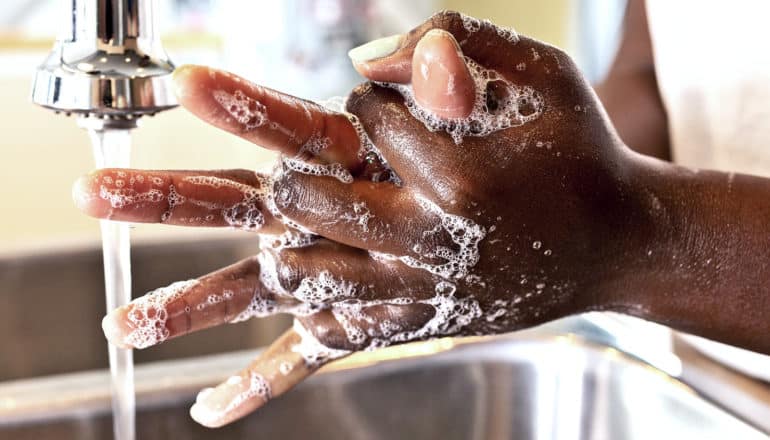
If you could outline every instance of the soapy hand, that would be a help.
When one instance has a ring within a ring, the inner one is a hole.
[[[350,53],[356,68],[371,81],[356,88],[337,111],[260,87],[227,73],[203,67],[182,67],[176,75],[180,103],[207,122],[283,154],[274,172],[100,170],[78,180],[73,194],[80,208],[92,216],[134,222],[158,222],[188,226],[234,226],[262,234],[260,254],[202,278],[159,289],[106,316],[103,329],[112,343],[140,349],[210,326],[278,313],[292,313],[296,325],[242,372],[200,395],[190,414],[205,426],[221,426],[247,414],[298,383],[326,362],[360,350],[447,335],[481,335],[507,332],[582,311],[609,307],[601,281],[612,276],[610,261],[635,238],[623,231],[644,229],[624,178],[625,149],[607,121],[599,102],[568,56],[558,49],[476,19],[449,12],[436,15],[408,34],[378,41]]]

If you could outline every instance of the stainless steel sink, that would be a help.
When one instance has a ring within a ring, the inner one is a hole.
[[[282,438],[303,439],[767,439],[764,434],[678,380],[642,360],[596,342],[607,339],[578,316],[516,334],[492,338],[446,339],[413,344],[357,355],[327,367],[301,386],[234,425],[213,431],[196,425],[186,413],[198,390],[223,379],[248,363],[259,350],[246,348],[265,345],[287,325],[287,319],[264,320],[205,332],[138,353],[144,363],[137,368],[138,439]],[[105,439],[111,437],[108,376],[99,324],[103,306],[98,248],[54,255],[21,257],[0,262],[0,439]],[[138,246],[134,251],[137,292],[173,281],[198,275],[252,253],[254,242],[213,240],[190,244]]]
[[[227,376],[255,354],[241,352],[187,361],[168,362],[140,367],[137,376],[139,394],[138,439],[280,438],[289,439],[541,439],[766,439],[763,434],[703,399],[690,388],[655,369],[616,350],[586,342],[574,336],[548,336],[531,334],[472,341],[439,340],[361,356],[319,374],[284,397],[277,398],[262,410],[232,425],[212,432],[191,422],[186,412],[197,388]],[[0,384],[0,396],[6,396],[5,407],[0,397],[0,438],[17,439],[109,439],[111,431],[106,373],[94,372],[42,380]]]

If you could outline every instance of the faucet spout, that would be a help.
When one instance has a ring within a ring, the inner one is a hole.
[[[32,90],[32,100],[37,104],[55,111],[100,120],[88,123],[121,127],[134,126],[137,118],[177,106],[170,82],[170,75],[174,67],[162,46],[155,25],[154,0],[72,0],[71,17],[68,21],[69,31],[56,41],[50,54],[36,72]]]

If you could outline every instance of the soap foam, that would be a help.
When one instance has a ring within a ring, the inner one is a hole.
[[[302,232],[290,229],[280,234],[262,234],[260,237],[260,248],[263,249],[270,248],[275,250],[300,248],[309,246],[317,242],[320,237],[316,235]]]
[[[212,92],[212,95],[222,108],[234,118],[239,123],[243,125],[245,130],[249,131],[262,126],[267,122],[267,109],[262,103],[244,94],[241,90],[237,90],[232,94],[219,89]]]
[[[182,180],[187,183],[215,188],[231,188],[241,193],[242,197],[241,201],[232,205],[222,209],[222,217],[230,226],[246,230],[255,230],[260,228],[265,224],[265,219],[260,209],[272,192],[272,182],[264,179],[260,179],[260,187],[256,188],[230,179],[212,176],[187,176]]]
[[[163,192],[154,188],[144,192],[140,192],[130,188],[125,188],[111,189],[101,184],[99,194],[100,198],[109,202],[111,207],[119,209],[138,203],[148,202],[151,203],[159,203],[165,199]],[[105,183],[108,180],[104,179]]]
[[[345,300],[331,304],[332,314],[343,329],[349,342],[360,347],[366,342],[365,350],[371,350],[397,343],[455,334],[482,315],[482,311],[477,300],[470,298],[457,298],[456,293],[456,285],[443,281],[436,285],[434,297],[420,300],[405,297],[383,300]],[[422,304],[431,306],[434,310],[434,316],[419,329],[408,331],[389,319],[377,320],[366,312],[369,308],[384,305],[401,305]],[[361,325],[366,324],[366,330]]]
[[[331,139],[327,137],[321,137],[317,135],[312,135],[300,148],[297,156],[301,156],[305,153],[313,157],[317,157],[321,152],[328,148],[331,144]]]
[[[513,29],[500,26],[493,24],[489,19],[481,20],[461,13],[460,16],[465,30],[470,34],[477,32],[481,29],[482,25],[495,29],[498,36],[513,44],[519,43],[519,37],[516,31]]]
[[[464,14],[460,14],[462,22],[464,27],[468,33],[474,33],[480,30],[481,26],[481,21],[478,19]]]
[[[347,113],[345,113],[356,132],[359,139],[360,149],[359,147],[358,156],[360,160],[371,165],[379,171],[371,175],[370,179],[375,182],[391,182],[397,186],[401,186],[402,182],[399,176],[392,169],[381,153],[376,147],[369,137],[357,116]]]
[[[326,304],[354,297],[357,292],[357,283],[350,282],[340,279],[336,279],[327,271],[323,271],[316,277],[309,277],[302,279],[299,286],[293,293],[294,297],[303,302],[315,304]]]
[[[178,193],[174,185],[170,184],[168,187],[168,192],[167,196],[168,206],[167,210],[161,215],[161,221],[166,222],[172,216],[174,208],[178,205],[182,204],[186,202],[186,198]]]
[[[422,257],[435,258],[440,258],[447,261],[445,263],[435,264],[429,263],[410,256],[399,256],[400,261],[411,267],[422,269],[445,279],[462,279],[468,276],[472,267],[478,263],[480,257],[478,247],[479,242],[486,236],[486,229],[467,218],[447,213],[442,210],[433,202],[422,197],[417,198],[424,209],[433,213],[439,217],[439,222],[434,229],[440,227],[449,234],[453,242],[460,249],[456,250],[440,246],[430,252],[424,252]]]
[[[131,302],[131,310],[128,314],[128,318],[132,325],[132,331],[126,336],[124,341],[128,344],[139,349],[155,345],[164,341],[171,335],[166,326],[166,321],[168,317],[167,305],[180,297],[199,284],[199,280],[188,280],[174,283],[166,287],[157,289]]]
[[[320,311],[321,307],[317,304],[301,302],[297,302],[280,284],[277,271],[277,264],[272,253],[263,251],[256,256],[260,267],[260,282],[267,292],[273,293],[273,297],[267,297],[259,294],[260,289],[255,293],[247,307],[232,319],[231,323],[241,322],[256,317],[266,317],[281,313],[288,313],[298,316],[306,316]],[[284,301],[278,301],[275,297],[283,297]]]
[[[353,183],[353,175],[339,163],[325,164],[310,163],[299,159],[294,158],[282,157],[283,164],[289,169],[304,174],[316,176],[328,176],[333,177],[344,183]]]
[[[406,331],[391,321],[385,320],[379,323],[361,312],[364,308],[385,304],[399,304],[397,300],[382,300],[356,301],[352,307],[343,303],[334,305],[335,315],[342,325],[351,343],[360,344],[365,340],[362,329],[352,324],[351,320],[354,319],[372,324],[379,324],[380,334],[368,333],[371,338],[365,350],[369,351],[398,343],[456,334],[475,320],[482,316],[482,311],[477,300],[470,298],[460,298],[456,296],[456,286],[450,282],[442,281],[435,286],[435,294],[432,298],[421,300],[414,300],[407,298],[408,302],[401,302],[407,304],[422,304],[432,306],[434,310],[434,316],[421,327],[415,330]]]
[[[282,361],[279,366],[279,370],[281,374],[285,376],[290,374],[293,369],[293,365],[290,363],[286,361]]]
[[[308,368],[313,369],[317,368],[330,361],[336,359],[349,355],[352,351],[330,348],[321,343],[316,337],[303,326],[301,322],[295,319],[293,325],[293,329],[300,337],[300,342],[291,347],[291,351],[299,354],[304,360]]]
[[[207,425],[219,424],[221,420],[245,402],[257,397],[261,398],[264,403],[272,398],[272,390],[269,382],[261,375],[255,372],[250,372],[249,377],[249,383],[248,387],[238,394],[229,402],[225,405],[211,405],[207,400],[215,390],[208,388],[203,389],[196,398],[196,402],[191,410],[196,420]],[[243,381],[240,376],[233,376],[227,380],[223,386],[235,387],[240,386]]]
[[[321,306],[310,303],[301,303],[286,301],[278,301],[274,298],[268,298],[255,294],[247,307],[232,319],[228,322],[233,323],[243,322],[254,317],[261,318],[283,313],[286,314],[291,314],[295,316],[308,316],[322,310]]]
[[[446,131],[457,145],[461,144],[465,136],[475,136],[482,137],[501,130],[522,125],[539,118],[544,109],[543,96],[531,87],[514,85],[496,71],[484,68],[466,56],[466,64],[475,84],[476,95],[472,112],[465,118],[443,118],[422,107],[416,102],[411,84],[377,83],[382,86],[397,90],[403,96],[406,106],[412,115],[421,122],[431,131]]]
[[[354,202],[352,205],[353,209],[353,213],[345,212],[342,216],[343,219],[349,222],[351,222],[359,226],[365,232],[369,232],[369,220],[375,216],[371,213],[367,206],[365,202]]]

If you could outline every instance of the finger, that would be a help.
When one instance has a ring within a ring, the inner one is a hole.
[[[188,226],[232,227],[269,233],[278,233],[284,230],[283,226],[269,211],[269,177],[246,170],[204,171],[151,171],[127,169],[100,169],[78,179],[73,188],[73,197],[78,208],[93,217],[114,220],[144,223],[159,223]]]
[[[275,295],[260,280],[260,264],[258,258],[251,258],[194,280],[179,282],[149,293],[109,313],[102,322],[105,335],[110,342],[124,348],[145,348],[188,333],[230,322],[235,322],[253,316],[265,316],[290,310],[298,305],[296,300]]]
[[[415,99],[417,103],[430,112],[440,117],[447,118],[462,118],[468,116],[472,111],[476,98],[476,93],[474,80],[471,76],[460,48],[451,33],[438,29],[433,29],[425,34],[416,46],[413,57],[412,74],[412,85]]]
[[[303,356],[303,343],[307,350],[317,346],[316,354],[320,356],[324,350],[320,343],[308,339],[309,333],[301,335],[294,330],[289,330],[278,339],[253,362],[245,369],[214,388],[208,388],[201,391],[190,411],[191,417],[200,424],[211,428],[219,427],[237,420],[267,403],[270,399],[280,396],[306,378],[323,365],[331,360],[333,356],[326,356],[308,363]],[[334,351],[338,358],[348,353]]]
[[[478,244],[486,233],[485,229],[468,219],[445,213],[436,205],[424,198],[416,196],[408,189],[400,188],[388,183],[376,183],[361,181],[346,184],[330,178],[320,178],[285,170],[275,183],[276,205],[284,216],[324,237],[351,246],[397,256],[402,262],[447,278],[463,277],[478,257]]]
[[[373,259],[368,252],[322,240],[311,246],[301,248],[267,249],[254,258],[250,258],[197,279],[176,283],[149,293],[109,313],[103,320],[104,333],[113,344],[127,348],[145,348],[185,334],[223,324],[281,313],[307,315],[338,301],[354,299],[384,301],[397,298],[397,303],[402,303],[404,298],[422,299],[432,296],[435,282],[418,271],[393,260]]]
[[[329,310],[309,316],[301,323],[295,319],[294,328],[285,333],[245,369],[215,387],[202,390],[190,410],[191,417],[199,423],[208,427],[220,427],[241,418],[263,406],[273,399],[287,392],[325,364],[348,355],[362,344],[350,342],[359,340],[368,341],[399,335],[411,336],[409,330],[418,329],[431,319],[434,312],[430,306],[418,305],[421,309],[419,313],[405,313],[407,306],[391,306],[379,305],[345,314],[336,314]],[[327,340],[331,340],[340,345],[351,346],[350,349],[329,347]],[[307,328],[314,328],[312,334]]]
[[[353,65],[360,74],[373,81],[392,82],[406,84],[412,80],[412,65],[414,51],[421,39],[432,29],[441,29],[451,33],[462,48],[462,52],[483,64],[492,63],[489,67],[506,66],[515,66],[522,58],[512,49],[527,38],[520,37],[512,30],[496,26],[490,22],[480,20],[451,11],[443,11],[436,14],[408,33],[375,40],[349,52]]]
[[[203,66],[183,66],[176,69],[174,76],[179,102],[196,116],[215,126],[266,148],[278,151],[289,156],[315,156],[328,163],[340,163],[343,167],[353,171],[361,165],[357,155],[360,142],[356,131],[345,115],[324,108],[317,104],[278,92],[252,83],[229,73]]]
[[[445,316],[452,312],[442,309],[442,316],[437,317],[435,326],[427,325],[439,312],[437,307],[425,300],[415,300],[397,303],[378,300],[352,300],[333,304],[330,308],[308,316],[296,318],[305,328],[311,329],[314,336],[328,349],[333,350],[352,351],[369,350],[394,344],[426,338],[434,335],[434,331],[445,324]]]
[[[387,259],[374,256],[368,251],[347,246],[327,240],[320,240],[313,245],[301,248],[274,250],[266,250],[260,257],[261,270],[263,283],[270,286],[273,291],[282,296],[292,297],[301,302],[318,306],[327,306],[350,300],[367,301],[394,301],[399,304],[409,300],[425,299],[433,296],[436,280],[419,270],[406,266],[396,259]]]

